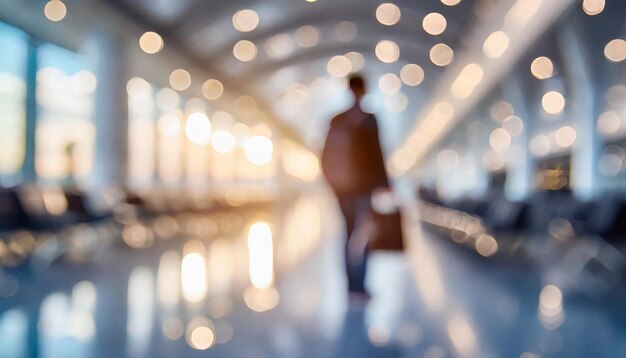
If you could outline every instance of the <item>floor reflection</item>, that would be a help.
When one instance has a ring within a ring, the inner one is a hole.
[[[617,357],[626,355],[626,326],[604,303],[571,296],[556,286],[542,282],[542,273],[528,267],[500,266],[466,254],[420,230],[419,225],[408,225],[410,241],[406,255],[399,253],[372,253],[366,284],[373,296],[368,305],[348,305],[342,261],[343,232],[332,196],[319,192],[287,203],[253,210],[240,209],[207,215],[165,216],[144,221],[128,221],[118,234],[124,237],[82,263],[63,258],[44,269],[26,267],[0,273],[2,299],[0,303],[0,357],[160,357],[187,356],[242,357],[527,357]],[[415,223],[415,213],[408,211],[410,222]]]

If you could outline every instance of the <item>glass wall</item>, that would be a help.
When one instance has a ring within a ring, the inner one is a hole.
[[[4,24],[0,23],[0,53],[11,54],[11,56],[0,56],[0,184],[5,185],[15,184],[19,179],[19,173],[24,160],[25,146],[25,122],[26,84],[25,80],[28,48],[28,38],[23,32]]]
[[[92,169],[95,134],[95,127],[92,121],[93,97],[97,84],[96,76],[89,71],[81,55],[53,45],[47,44],[40,47],[38,52],[37,93],[38,115],[36,134],[36,147],[35,162],[37,175],[46,181],[61,182],[71,185],[88,175]]]

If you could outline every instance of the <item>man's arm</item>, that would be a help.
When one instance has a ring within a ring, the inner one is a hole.
[[[380,188],[389,188],[389,182],[387,174],[381,147],[377,122],[376,117],[371,114],[371,122],[368,126],[369,130],[368,146],[371,163],[372,174],[375,178],[374,184]]]

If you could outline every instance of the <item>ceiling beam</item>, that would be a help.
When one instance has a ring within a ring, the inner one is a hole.
[[[509,73],[516,63],[530,48],[577,0],[517,0],[512,4],[508,2],[501,2],[472,34],[465,50],[441,78],[429,102],[414,120],[414,126],[402,143],[391,155],[391,171],[399,176],[405,174],[419,163],[424,156],[433,148],[478,104],[487,96],[490,90],[495,86]],[[483,52],[483,46],[486,38],[496,31],[504,31],[508,39],[506,49],[502,55],[497,58],[488,58]]]

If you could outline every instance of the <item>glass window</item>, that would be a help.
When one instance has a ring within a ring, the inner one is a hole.
[[[16,181],[24,159],[25,147],[25,105],[26,89],[25,76],[27,60],[28,42],[26,34],[10,26],[0,23],[0,53],[11,54],[11,56],[0,56],[0,184],[12,184]]]
[[[89,174],[93,165],[93,155],[95,136],[95,126],[92,120],[94,102],[93,97],[97,84],[96,76],[89,71],[82,56],[78,54],[56,46],[47,44],[40,47],[38,54],[39,68],[37,75],[37,89],[38,119],[36,131],[36,152],[35,161],[37,174],[43,179],[72,184]]]

